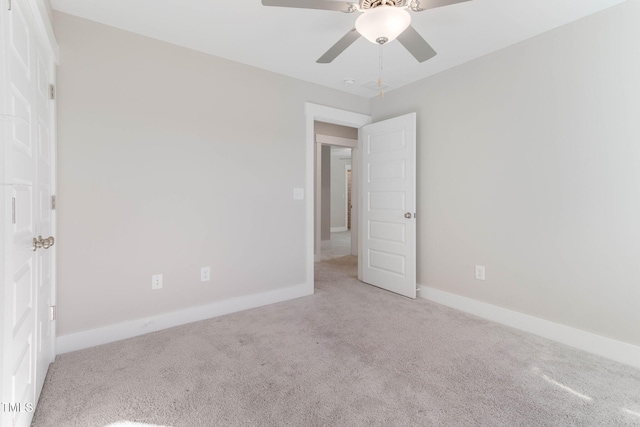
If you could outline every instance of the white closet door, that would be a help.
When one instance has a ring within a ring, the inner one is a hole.
[[[35,224],[38,236],[55,239],[55,212],[54,205],[56,164],[55,87],[55,63],[42,37],[38,37],[35,50],[37,112],[36,139],[37,196]],[[36,331],[37,335],[36,358],[36,398],[38,398],[49,366],[55,359],[55,326],[52,309],[55,305],[55,255],[57,247],[55,244],[47,249],[38,249],[36,255],[38,276],[37,281],[37,320]]]
[[[2,141],[0,148],[3,153],[0,173],[2,217],[2,247],[2,314],[0,318],[2,334],[2,394],[3,410],[0,414],[3,426],[29,426],[48,367],[55,355],[54,339],[55,333],[50,314],[53,303],[55,280],[54,261],[55,247],[41,247],[34,251],[34,238],[41,236],[45,239],[55,234],[55,223],[51,203],[55,180],[55,105],[49,94],[55,71],[53,59],[47,44],[47,37],[39,33],[33,2],[25,0],[12,0],[10,9],[2,3],[0,67],[2,101],[0,105]]]

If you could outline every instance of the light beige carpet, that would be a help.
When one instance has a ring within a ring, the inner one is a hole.
[[[59,356],[51,367],[34,419],[33,426],[115,426],[130,423],[176,426],[610,426],[640,425],[640,371],[531,335],[422,300],[410,300],[355,281],[355,258],[346,257],[318,263],[316,295],[187,325],[120,342]]]
[[[322,261],[343,257],[351,254],[351,231],[344,231],[342,232],[332,232],[330,240],[322,241],[321,244],[321,248],[319,260]]]

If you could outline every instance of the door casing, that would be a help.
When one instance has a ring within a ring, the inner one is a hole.
[[[315,261],[321,260],[321,239],[317,238],[321,233],[322,207],[323,209],[321,193],[322,188],[322,170],[323,166],[322,157],[322,147],[326,145],[331,146],[351,148],[352,166],[357,158],[358,144],[358,140],[331,136],[316,133],[315,138],[316,142],[315,147],[315,186],[314,190],[315,204],[315,225],[315,229],[314,233],[315,243],[314,251],[315,255]],[[353,222],[356,226],[351,229],[351,241],[352,245],[351,254],[357,256],[357,219]],[[352,191],[357,195],[357,180],[354,180]],[[354,169],[357,171],[357,164]]]
[[[358,128],[371,123],[371,117],[367,115],[306,102],[305,104],[306,126],[306,180],[305,184],[306,194],[306,253],[306,284],[310,293],[313,293],[314,285],[314,264],[315,260],[314,251],[314,243],[315,217],[314,200],[315,188],[314,184],[315,156],[316,145],[314,129],[314,122],[318,121],[351,127]],[[351,216],[357,216],[357,206],[355,206]],[[352,161],[357,163],[357,157]]]

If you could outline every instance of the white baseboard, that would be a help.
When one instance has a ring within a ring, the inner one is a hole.
[[[419,297],[438,303],[484,318],[565,344],[618,362],[640,368],[640,347],[573,328],[475,300],[425,286],[420,285]]]
[[[349,229],[345,226],[341,227],[331,227],[330,231],[333,232],[343,232],[348,230]]]
[[[308,284],[302,284],[294,286],[241,297],[233,298],[205,305],[145,318],[138,319],[80,332],[59,336],[56,340],[56,353],[61,354],[109,343],[176,326],[220,316],[248,309],[267,305],[313,294],[313,287]]]

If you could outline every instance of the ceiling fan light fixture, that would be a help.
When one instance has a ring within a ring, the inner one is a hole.
[[[355,24],[356,30],[364,37],[373,43],[378,44],[387,43],[397,38],[410,25],[411,19],[410,15],[406,9],[394,6],[382,5],[366,11],[359,16]]]

